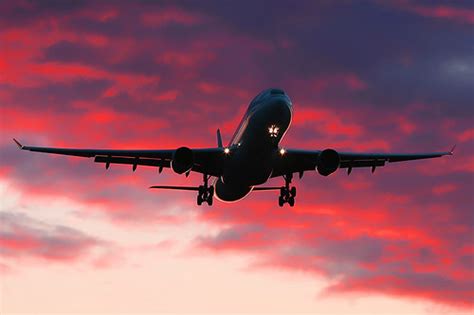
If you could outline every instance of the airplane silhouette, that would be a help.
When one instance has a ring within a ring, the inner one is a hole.
[[[164,189],[198,191],[197,204],[200,205],[205,202],[212,206],[214,194],[219,200],[226,202],[238,201],[246,196],[252,191],[265,191],[276,190],[280,191],[278,202],[280,207],[287,203],[294,207],[296,192],[296,187],[289,187],[296,172],[301,179],[305,171],[317,171],[320,175],[328,176],[340,168],[346,168],[349,175],[353,168],[370,167],[373,173],[377,167],[383,166],[387,163],[432,158],[453,154],[454,147],[448,152],[423,153],[419,154],[357,153],[339,152],[330,148],[322,150],[289,149],[280,147],[280,142],[290,126],[293,113],[293,105],[287,94],[281,89],[271,88],[261,92],[252,100],[229,144],[224,147],[219,129],[217,131],[217,147],[207,148],[195,148],[181,147],[177,149],[153,150],[72,149],[25,146],[13,139],[22,150],[94,158],[94,162],[104,163],[107,170],[111,164],[130,164],[134,172],[138,165],[157,167],[160,173],[165,168],[171,168],[175,173],[188,175],[192,171],[203,174],[203,186],[150,186],[154,189]],[[285,182],[283,187],[258,187],[269,179],[282,176]]]

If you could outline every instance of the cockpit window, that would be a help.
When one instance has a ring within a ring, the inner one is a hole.
[[[252,103],[257,103],[261,102],[264,98],[264,97],[267,93],[267,91],[264,91],[262,92],[255,97],[252,101]]]
[[[258,104],[268,95],[268,91],[263,91],[254,98],[251,102],[249,106],[249,108],[251,108]]]
[[[273,95],[285,95],[285,92],[283,90],[279,89],[271,89],[270,93]]]
[[[284,91],[281,89],[275,88],[271,88],[273,89],[267,89],[263,91],[254,98],[251,102],[249,106],[249,108],[252,108],[261,103],[263,100],[272,95],[286,95]]]

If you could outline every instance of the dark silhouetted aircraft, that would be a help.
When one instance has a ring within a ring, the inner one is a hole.
[[[111,164],[130,164],[134,172],[138,165],[157,167],[160,173],[165,168],[171,168],[175,173],[188,175],[192,171],[203,174],[203,184],[197,187],[177,186],[153,186],[149,188],[197,191],[197,205],[206,202],[212,206],[214,194],[220,201],[233,202],[242,199],[252,191],[263,191],[278,190],[280,194],[278,200],[280,207],[287,203],[291,206],[295,204],[296,188],[290,186],[295,172],[301,178],[305,171],[316,171],[323,176],[327,176],[344,167],[349,175],[353,168],[368,167],[374,172],[377,167],[383,166],[387,163],[440,157],[446,155],[452,155],[453,151],[443,152],[412,154],[361,153],[339,152],[333,149],[311,150],[282,148],[279,144],[289,127],[292,119],[293,105],[287,94],[281,89],[272,88],[263,91],[252,100],[229,144],[224,147],[219,129],[217,132],[217,147],[207,148],[195,148],[181,147],[176,149],[154,150],[77,149],[24,146],[14,139],[17,144],[22,150],[94,158],[94,162],[104,163],[107,170]],[[284,180],[284,187],[261,187],[268,179],[281,176]]]

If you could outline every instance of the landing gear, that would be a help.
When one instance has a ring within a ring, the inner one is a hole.
[[[280,187],[280,195],[278,201],[279,206],[281,207],[286,203],[287,203],[292,207],[294,206],[296,194],[296,187],[292,186],[290,189],[290,185],[292,180],[292,174],[288,174],[283,176],[285,180],[285,186]]]
[[[214,191],[214,187],[212,186],[211,185],[210,188],[208,184],[209,176],[205,174],[203,176],[204,185],[200,185],[198,189],[197,204],[197,205],[201,205],[203,202],[207,202],[208,206],[212,206],[213,202]]]

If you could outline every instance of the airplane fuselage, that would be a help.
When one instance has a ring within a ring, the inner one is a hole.
[[[223,175],[214,182],[216,197],[222,201],[233,202],[241,199],[251,192],[253,186],[265,183],[272,176],[272,161],[280,154],[279,144],[290,125],[292,117],[292,104],[290,99],[281,89],[268,89],[257,95],[251,103],[229,144],[229,152],[226,156],[223,168]]]

